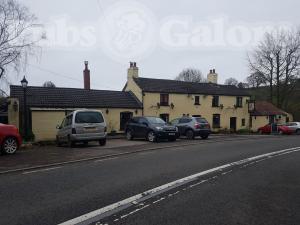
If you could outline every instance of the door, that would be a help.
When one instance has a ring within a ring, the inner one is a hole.
[[[120,115],[120,131],[124,131],[125,129],[125,127],[126,125],[133,116],[133,113],[131,112],[121,112]]]
[[[230,120],[230,131],[235,132],[236,131],[237,119],[236,117],[231,117]]]
[[[160,114],[160,118],[163,120],[167,123],[169,122],[169,114]]]

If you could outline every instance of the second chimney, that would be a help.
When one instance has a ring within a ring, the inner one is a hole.
[[[84,64],[85,64],[85,68],[83,72],[84,84],[84,89],[89,90],[90,90],[90,70],[88,68],[88,61],[85,61]]]

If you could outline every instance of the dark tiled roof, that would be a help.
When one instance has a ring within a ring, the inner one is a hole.
[[[27,102],[28,106],[32,107],[55,108],[118,108],[142,108],[141,102],[130,92],[115,91],[101,90],[90,90],[71,88],[57,88],[35,87],[27,87]],[[20,86],[10,86],[10,96],[14,98],[18,98],[22,105],[23,99],[23,88]]]
[[[221,85],[209,83],[201,83],[187,82],[172,80],[159,79],[141,78],[133,78],[137,84],[143,91],[148,92],[157,92],[162,93],[164,92],[169,93],[192,94],[198,94],[217,95],[240,96],[250,96],[247,90],[239,88],[235,86],[229,85]]]
[[[284,111],[278,108],[271,103],[266,101],[256,101],[255,106],[255,111],[250,114],[253,116],[261,116],[278,115],[284,115],[288,114]]]

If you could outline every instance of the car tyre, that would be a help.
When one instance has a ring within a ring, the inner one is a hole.
[[[75,147],[75,142],[70,139],[70,137],[68,137],[68,142],[67,143],[68,147],[72,148]]]
[[[300,129],[297,129],[296,132],[297,135],[300,135]]]
[[[126,132],[126,136],[127,140],[133,140],[133,135],[131,130],[127,130]]]
[[[148,132],[147,136],[147,140],[150,142],[156,142],[157,140],[157,138],[154,132],[153,131],[149,131],[151,132]]]
[[[258,132],[261,136],[263,133],[263,132],[260,128],[260,130],[258,130]]]
[[[101,146],[105,146],[106,144],[106,139],[102,139],[100,140],[99,141],[99,145]]]
[[[278,133],[280,134],[278,135],[283,135],[284,134],[282,130],[281,129]]]
[[[62,145],[60,141],[59,142],[59,138],[60,137],[56,136],[56,146],[61,147]]]
[[[184,135],[188,138],[186,139],[193,140],[195,138],[195,134],[194,134],[193,130],[190,129],[186,131],[186,135]]]
[[[17,139],[13,137],[9,137],[5,139],[2,145],[2,151],[5,155],[6,154],[10,155],[15,154],[18,149],[19,146],[18,145]]]

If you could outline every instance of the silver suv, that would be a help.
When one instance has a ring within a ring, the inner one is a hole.
[[[181,117],[183,118],[178,118],[171,121],[171,124],[177,127],[179,131],[180,135],[185,136],[189,139],[193,139],[197,136],[199,136],[203,139],[207,139],[211,132],[210,126],[206,119],[201,117]]]
[[[58,130],[56,138],[57,145],[59,146],[63,143],[67,143],[71,148],[77,142],[82,142],[87,145],[89,141],[99,141],[100,146],[104,146],[106,143],[106,138],[107,132],[106,123],[103,116],[101,112],[96,110],[76,110],[70,114],[65,117],[61,125],[58,125],[57,128]]]

